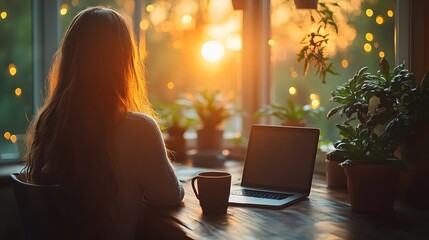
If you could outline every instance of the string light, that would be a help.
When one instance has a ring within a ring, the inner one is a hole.
[[[67,14],[68,10],[68,5],[66,4],[62,4],[60,11],[60,14],[63,16]]]
[[[16,96],[20,96],[22,93],[22,89],[20,88],[16,88],[15,90],[15,94]]]
[[[364,45],[364,49],[366,52],[370,52],[372,50],[372,46],[368,43],[365,43]]]
[[[4,138],[8,140],[9,140],[11,135],[10,132],[5,132],[4,134]]]
[[[385,56],[385,53],[382,51],[379,52],[379,57],[382,58]]]
[[[12,135],[10,136],[10,140],[12,143],[16,143],[17,139],[17,136],[16,135]]]
[[[371,33],[366,33],[365,37],[367,41],[372,41],[373,39],[373,34]]]
[[[373,10],[372,9],[368,9],[366,10],[366,14],[368,17],[372,17],[373,15]]]
[[[289,88],[289,92],[291,95],[295,95],[296,93],[296,88],[295,87],[291,87]]]
[[[7,12],[4,11],[0,13],[0,17],[3,19],[6,19],[7,15],[8,15]]]
[[[376,19],[376,23],[380,25],[384,23],[384,21],[383,17],[379,16],[377,16]]]
[[[388,10],[387,13],[388,18],[389,17],[393,17],[394,13],[392,10]]]
[[[268,39],[268,45],[273,46],[275,44],[275,40],[274,39],[270,39],[269,41]]]
[[[17,72],[16,66],[13,64],[9,64],[8,69],[9,67],[9,72],[11,76],[15,76]]]

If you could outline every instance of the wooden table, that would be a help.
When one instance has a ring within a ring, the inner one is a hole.
[[[327,188],[324,176],[320,175],[314,175],[311,193],[308,199],[279,210],[245,207],[229,206],[227,214],[220,216],[203,216],[197,199],[192,191],[190,180],[184,183],[186,193],[182,207],[169,210],[151,210],[158,218],[157,227],[153,228],[163,232],[167,238],[177,239],[181,238],[202,239],[342,239],[429,239],[429,212],[410,208],[403,205],[397,204],[394,212],[386,215],[378,216],[369,216],[352,212],[349,204],[347,191]],[[225,169],[233,175],[233,182],[238,181],[242,170],[242,164],[227,164]]]

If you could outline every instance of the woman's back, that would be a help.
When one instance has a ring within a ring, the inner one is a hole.
[[[184,195],[184,191],[176,177],[169,162],[161,134],[155,121],[147,115],[138,113],[129,113],[119,125],[115,135],[115,140],[114,171],[118,186],[118,192],[117,199],[119,211],[117,230],[118,236],[124,236],[128,233],[135,233],[135,223],[138,221],[139,213],[144,200],[148,205],[162,206],[172,206],[180,204]]]
[[[87,238],[115,238],[126,239],[134,234],[137,209],[144,196],[151,204],[163,206],[180,203],[183,196],[183,190],[169,164],[163,140],[158,127],[152,117],[154,115],[148,99],[141,63],[131,29],[120,14],[110,9],[99,7],[86,9],[75,16],[66,32],[62,45],[56,55],[49,77],[50,90],[43,105],[30,125],[27,133],[28,143],[28,152],[24,160],[27,166],[25,176],[27,181],[36,183],[61,184],[70,191],[82,213]]]

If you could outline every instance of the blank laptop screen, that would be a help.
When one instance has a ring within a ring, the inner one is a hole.
[[[305,192],[310,190],[313,172],[319,134],[319,130],[311,128],[297,128],[287,127],[254,125],[251,130],[245,165],[243,174],[242,185],[254,187],[263,187],[273,189],[289,191],[301,191]]]

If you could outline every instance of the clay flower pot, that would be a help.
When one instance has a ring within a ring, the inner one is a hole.
[[[318,1],[319,0],[294,0],[295,5],[297,9],[317,9]]]
[[[350,202],[352,211],[369,214],[385,213],[393,211],[394,207],[395,197],[399,180],[400,173],[398,169],[391,165],[353,165],[345,168],[345,172],[347,176],[347,182]]]
[[[326,167],[326,179],[327,185],[328,187],[337,188],[346,188],[347,186],[347,177],[345,173],[344,168],[339,165],[340,161],[332,161],[328,159],[325,159]]]

